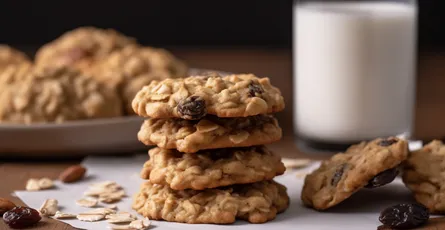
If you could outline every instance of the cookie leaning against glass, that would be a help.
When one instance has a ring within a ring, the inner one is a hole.
[[[336,154],[328,160],[323,162],[319,168],[310,174],[306,176],[301,196],[302,201],[307,206],[319,210],[324,210],[334,206],[350,197],[353,194],[364,187],[371,188],[379,187],[392,182],[398,174],[398,166],[408,157],[408,145],[407,141],[393,137],[383,139],[379,138],[369,142],[364,142],[352,146],[343,153]]]
[[[278,112],[284,109],[284,100],[279,89],[271,85],[269,78],[259,78],[252,74],[235,74],[222,77],[213,75],[201,76],[193,76],[185,78],[173,79],[168,79],[161,81],[153,81],[137,93],[132,103],[132,107],[137,114],[144,117],[159,118],[180,118],[188,120],[197,120],[202,118],[207,114],[215,115],[219,117],[244,117],[270,113]]]

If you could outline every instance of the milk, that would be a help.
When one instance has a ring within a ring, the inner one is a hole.
[[[308,139],[329,143],[346,143],[409,132],[412,126],[415,91],[415,70],[416,24],[417,10],[415,5],[384,1],[380,2],[360,2],[344,3],[340,2],[308,3],[295,6],[294,11],[294,85],[294,125],[299,135]]]

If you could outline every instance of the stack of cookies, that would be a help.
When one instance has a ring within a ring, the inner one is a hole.
[[[277,213],[283,212],[288,206],[289,200],[285,187],[271,180],[276,176],[283,174],[285,169],[280,157],[262,145],[280,140],[282,133],[277,121],[270,113],[281,111],[284,107],[284,101],[279,90],[271,85],[268,78],[259,78],[251,74],[230,75],[222,77],[214,72],[186,78],[168,79],[161,81],[153,81],[138,92],[132,104],[134,111],[139,115],[147,118],[138,134],[139,140],[145,144],[158,146],[149,151],[150,158],[144,165],[141,176],[148,181],[144,182],[134,199],[133,208],[142,215],[151,219],[198,224],[203,223],[224,224],[233,223],[237,219],[243,219],[253,223],[261,223],[274,219]]]

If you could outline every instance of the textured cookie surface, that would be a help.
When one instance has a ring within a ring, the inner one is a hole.
[[[405,184],[413,193],[417,201],[427,207],[431,213],[440,214],[444,214],[445,212],[445,154],[445,145],[440,141],[434,140],[419,150],[411,153],[410,154],[404,166],[403,180]]]
[[[265,180],[269,180],[284,173],[285,169],[280,157],[263,146],[254,146],[256,147],[232,148],[209,150],[205,150],[195,153],[181,153],[176,150],[168,150],[160,148],[154,148],[149,151],[150,160],[145,163],[140,176],[144,179],[149,179],[152,183],[169,185],[174,190],[192,189],[199,190],[237,184],[243,184],[256,182]]]
[[[143,86],[147,85],[153,80],[162,80],[168,78],[172,78],[185,77],[187,73],[187,66],[181,61],[174,57],[171,53],[166,50],[148,47],[128,46],[120,50],[114,52],[96,64],[91,70],[91,75],[100,81],[108,85],[112,88],[117,88],[122,99],[127,113],[134,114],[131,103],[136,94]]]
[[[34,69],[24,81],[12,84],[7,87],[3,87],[0,91],[0,122],[11,123],[34,123],[55,122],[59,123],[64,121],[81,119],[113,117],[121,115],[121,103],[116,93],[89,77],[86,77],[79,72],[65,67]]]
[[[214,189],[209,189],[200,191],[188,190],[177,191],[171,189],[167,186],[153,184],[146,182],[141,186],[140,190],[136,195],[133,202],[133,208],[142,215],[151,219],[194,224],[227,224],[235,222],[236,218],[246,220],[252,223],[262,223],[274,219],[278,213],[283,212],[289,206],[289,199],[284,186],[272,181],[264,181],[252,184],[239,185]]]
[[[238,147],[243,147],[266,144],[277,141],[281,138],[282,132],[276,119],[269,115],[261,115],[237,118],[219,118],[213,115],[209,115],[199,120],[185,120],[177,118],[157,119],[147,119],[142,126],[138,134],[138,139],[146,145],[156,145],[163,148],[170,149],[176,149],[182,152],[192,153],[200,150],[207,149]]]
[[[398,166],[401,162],[407,158],[408,152],[408,146],[406,141],[393,137],[385,139],[377,139],[367,143],[363,142],[352,146],[344,153],[335,154],[331,159],[323,162],[319,168],[306,177],[301,197],[304,204],[309,207],[313,207],[314,209],[323,210],[333,206],[341,202],[349,197],[354,193],[369,184],[367,183],[380,173]]]
[[[30,63],[30,61],[28,57],[22,52],[6,45],[1,45],[0,43],[0,72],[2,72],[4,68],[8,66],[13,65],[24,63]]]
[[[37,65],[47,65],[51,66],[58,65],[68,65],[72,67],[74,66],[83,70],[88,68],[97,60],[104,58],[112,52],[123,48],[129,45],[133,45],[137,42],[133,38],[127,37],[111,29],[102,29],[90,27],[81,27],[65,33],[53,41],[41,47],[37,52],[35,57]]]
[[[14,65],[9,65],[0,70],[0,87],[14,83],[24,82],[26,78],[31,77],[31,73],[33,68],[32,64],[29,62],[21,62],[23,63],[12,64]]]
[[[196,120],[202,118],[207,114],[211,114],[220,117],[244,117],[281,111],[284,107],[284,101],[280,91],[275,87],[271,85],[269,78],[259,78],[252,74],[242,74],[230,75],[222,77],[214,74],[205,76],[193,76],[186,78],[172,79],[168,79],[161,81],[153,81],[138,92],[132,104],[134,111],[141,116],[156,118],[167,118],[176,117],[189,120]]]

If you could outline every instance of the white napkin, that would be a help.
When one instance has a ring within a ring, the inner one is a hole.
[[[195,230],[222,229],[269,230],[273,229],[336,230],[376,229],[380,224],[378,220],[380,211],[389,206],[404,202],[413,202],[412,197],[401,181],[397,179],[392,183],[381,188],[373,189],[363,189],[339,205],[325,212],[318,212],[304,207],[301,202],[300,197],[304,179],[295,175],[313,171],[320,163],[316,162],[311,166],[301,170],[288,170],[284,175],[276,177],[276,181],[283,184],[287,187],[291,202],[289,209],[278,215],[276,219],[264,224],[250,224],[244,221],[238,221],[232,225],[195,225],[175,223],[160,221],[152,221],[152,228],[167,229]],[[56,189],[33,192],[23,191],[15,191],[16,195],[29,206],[38,209],[45,199],[53,198],[58,200],[62,212],[76,214],[90,209],[77,206],[74,201],[82,197],[83,193],[91,183],[112,180],[123,186],[129,196],[116,204],[120,211],[129,211],[136,214],[131,208],[132,195],[136,193],[142,181],[138,175],[143,164],[147,159],[147,154],[130,157],[89,157],[82,163],[88,170],[87,180],[72,184],[65,184],[56,182]],[[75,227],[85,229],[107,229],[107,221],[91,222],[85,222],[74,220],[61,220]],[[421,144],[417,142],[409,147],[416,150]]]

